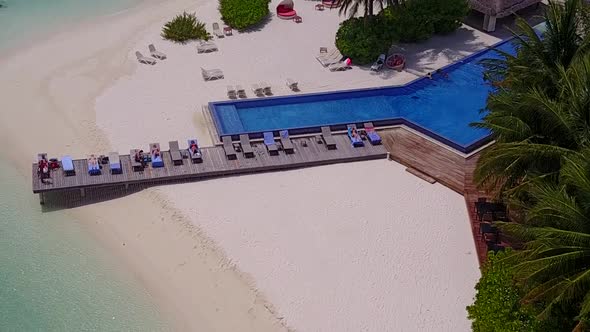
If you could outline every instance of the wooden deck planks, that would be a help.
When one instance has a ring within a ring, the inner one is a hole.
[[[295,154],[287,154],[282,150],[278,156],[271,156],[263,143],[252,143],[255,158],[245,158],[243,153],[236,153],[237,159],[228,161],[222,146],[202,148],[203,162],[195,164],[189,159],[185,159],[182,165],[174,165],[170,155],[169,151],[161,151],[165,167],[152,168],[150,163],[142,172],[133,172],[130,155],[120,155],[122,174],[111,174],[109,164],[103,165],[102,175],[89,176],[87,164],[85,159],[74,160],[76,175],[66,177],[61,169],[56,170],[51,173],[52,184],[42,184],[36,173],[37,166],[33,163],[33,192],[38,193],[105,186],[114,186],[202,178],[304,167],[351,161],[385,158],[388,153],[383,146],[373,146],[369,145],[359,148],[353,148],[350,144],[347,137],[343,135],[334,135],[338,148],[334,150],[328,150],[324,144],[317,144],[314,138],[300,138],[292,139],[295,149]],[[303,146],[303,141],[307,141],[307,146]]]

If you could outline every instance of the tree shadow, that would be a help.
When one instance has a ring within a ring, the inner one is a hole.
[[[539,4],[528,7],[516,12],[516,15],[512,15],[502,18],[496,20],[496,30],[493,32],[484,31],[482,28],[484,17],[482,13],[472,10],[469,15],[465,18],[463,22],[473,28],[484,32],[492,36],[502,39],[506,39],[512,37],[512,31],[517,30],[516,21],[516,17],[521,17],[532,26],[538,25],[544,21],[543,15],[547,7],[548,6],[540,2]]]

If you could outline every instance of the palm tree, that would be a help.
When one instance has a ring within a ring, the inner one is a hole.
[[[583,331],[583,326],[590,318],[590,148],[584,148],[582,152],[576,153],[566,158],[560,173],[558,185],[538,180],[530,186],[530,194],[534,203],[525,209],[526,217],[523,224],[515,224],[505,223],[500,226],[503,230],[525,241],[524,249],[514,253],[505,260],[514,264],[512,268],[518,280],[524,287],[526,293],[522,299],[522,302],[536,304],[541,310],[539,318],[544,319],[552,316],[556,309],[567,308],[576,310],[579,331]]]
[[[362,7],[364,12],[364,17],[369,17],[374,16],[374,6],[376,2],[380,10],[381,10],[385,7],[397,5],[403,3],[404,0],[340,0],[340,4],[339,15],[345,14],[349,17],[352,17],[359,13],[358,12]]]

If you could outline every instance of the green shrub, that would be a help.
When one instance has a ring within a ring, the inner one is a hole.
[[[381,53],[386,53],[392,43],[392,40],[386,40],[388,35],[385,31],[382,18],[377,17],[373,17],[369,19],[363,18],[351,18],[341,23],[341,25],[336,35],[336,46],[342,54],[351,58],[355,64],[363,65],[374,62]]]
[[[538,322],[533,314],[526,308],[521,306],[520,301],[520,290],[513,282],[513,276],[511,270],[504,264],[500,260],[505,257],[510,251],[494,254],[490,252],[486,263],[482,270],[482,275],[476,286],[477,293],[473,304],[467,307],[468,317],[472,322],[472,330],[475,332],[515,332],[538,331],[539,327]]]
[[[417,0],[409,0],[398,6],[386,8],[381,14],[396,41],[404,43],[408,43],[421,41],[429,39],[434,33],[434,26],[433,13],[435,9],[427,3],[431,1]]]
[[[189,40],[196,39],[208,40],[212,36],[205,30],[205,24],[197,20],[195,14],[189,14],[185,11],[182,15],[178,15],[172,20],[166,23],[163,28],[161,36],[165,39],[183,43]]]
[[[219,9],[223,21],[229,26],[238,30],[242,30],[257,25],[269,15],[269,7],[270,0],[220,0],[219,5]]]
[[[463,18],[469,14],[469,3],[465,0],[431,0],[429,1],[439,8],[433,15],[435,16],[434,23],[434,32],[437,34],[447,34],[456,30],[461,26]]]

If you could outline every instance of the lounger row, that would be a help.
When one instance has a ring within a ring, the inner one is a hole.
[[[155,46],[151,43],[148,47],[151,57],[144,56],[141,52],[137,51],[135,52],[138,62],[139,62],[143,64],[147,64],[152,65],[156,64],[157,60],[155,59],[162,60],[163,60],[167,58],[166,54],[163,53],[156,50]]]
[[[163,161],[159,143],[152,143],[150,146],[150,153],[146,154],[143,150],[135,149],[130,150],[131,164],[134,171],[143,171],[147,164],[151,163],[152,168],[164,167],[164,161]],[[173,165],[178,166],[183,165],[185,156],[190,159],[194,163],[201,163],[203,162],[201,149],[196,138],[187,140],[187,150],[181,151],[178,141],[169,141],[169,153]]]
[[[227,89],[227,94],[228,98],[232,99],[243,98],[247,98],[246,91],[241,85],[232,86],[228,84]],[[272,90],[270,85],[264,82],[259,83],[261,84],[253,84],[251,88],[253,93],[257,96],[262,96],[266,95],[269,96],[273,95]],[[286,84],[292,91],[299,91],[298,82],[297,82],[289,78],[286,80]]]

